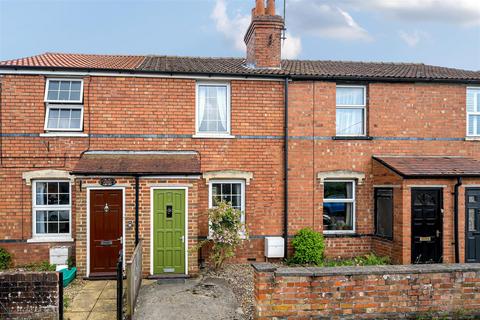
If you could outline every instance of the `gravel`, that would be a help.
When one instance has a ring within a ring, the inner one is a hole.
[[[83,288],[86,285],[87,281],[82,279],[77,278],[72,281],[65,289],[64,287],[64,301],[68,301],[67,305],[72,305],[71,304],[72,302],[75,297]],[[67,309],[69,307],[68,306],[65,308]]]
[[[249,265],[232,264],[230,265],[226,265],[223,269],[218,271],[208,270],[203,271],[205,276],[221,278],[227,281],[231,287],[238,301],[242,307],[245,319],[253,319],[254,311],[254,300],[253,277],[253,268]]]

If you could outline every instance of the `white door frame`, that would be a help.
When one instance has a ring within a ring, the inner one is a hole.
[[[86,276],[89,277],[90,275],[90,190],[122,190],[122,244],[123,266],[125,270],[125,241],[126,243],[125,234],[125,218],[126,214],[125,209],[126,209],[125,200],[125,187],[118,186],[118,187],[90,186],[86,187],[87,191],[86,211],[87,219],[87,226],[86,253],[87,257],[86,261],[87,265],[86,272]]]
[[[188,275],[188,271],[189,267],[188,262],[188,186],[180,186],[176,185],[177,186],[156,186],[150,188],[150,274],[154,276],[153,269],[153,238],[154,218],[153,214],[154,204],[154,190],[185,190],[185,226],[184,230],[185,234],[185,275]]]

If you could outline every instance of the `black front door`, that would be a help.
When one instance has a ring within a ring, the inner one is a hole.
[[[412,191],[412,263],[441,263],[443,254],[442,249],[442,188],[414,188]]]
[[[480,263],[480,188],[467,188],[466,191],[466,256],[466,262],[471,263]]]

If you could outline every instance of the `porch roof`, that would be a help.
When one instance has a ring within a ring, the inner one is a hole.
[[[140,176],[145,175],[183,175],[200,174],[200,162],[198,153],[193,151],[146,151],[142,152],[124,151],[91,151],[83,154],[73,170],[71,174],[82,175],[117,175],[132,176],[136,175]]]
[[[414,178],[455,177],[459,176],[468,177],[480,177],[480,161],[470,158],[450,156],[373,156],[374,159],[401,176],[405,178]]]

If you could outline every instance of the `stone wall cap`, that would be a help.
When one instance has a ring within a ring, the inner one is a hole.
[[[250,265],[256,270],[254,271],[263,272],[274,272],[277,268],[277,266],[273,264],[269,263],[254,263]]]
[[[307,277],[334,276],[374,275],[405,274],[439,273],[450,272],[480,272],[480,264],[438,264],[416,265],[392,265],[370,266],[353,266],[331,267],[278,267],[269,263],[256,263],[251,265],[259,272],[274,272],[275,276],[294,277],[302,276]]]

